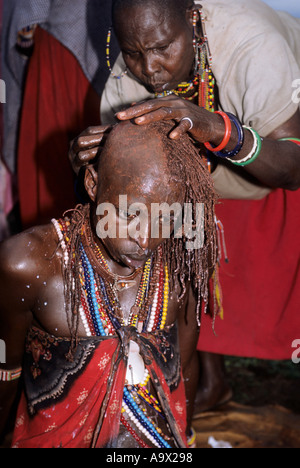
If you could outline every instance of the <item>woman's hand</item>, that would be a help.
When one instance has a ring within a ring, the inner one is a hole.
[[[109,125],[104,126],[90,127],[73,140],[70,145],[69,156],[70,161],[74,171],[77,175],[82,167],[86,166],[96,157],[101,143],[105,137],[108,131],[112,127]]]
[[[139,125],[143,125],[162,120],[174,120],[179,123],[174,130],[170,133],[169,137],[175,140],[180,138],[183,134],[188,133],[199,143],[204,143],[209,141],[217,145],[223,140],[225,128],[223,118],[208,111],[188,101],[173,95],[165,97],[151,100],[135,105],[124,111],[119,112],[116,116],[120,120],[125,120],[134,119],[135,123]]]

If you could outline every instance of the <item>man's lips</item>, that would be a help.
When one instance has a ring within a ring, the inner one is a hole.
[[[126,254],[121,255],[121,257],[124,264],[132,268],[136,269],[141,267],[145,264],[149,257],[148,255],[127,254]]]
[[[123,256],[131,260],[136,261],[144,261],[148,259],[148,256],[145,254],[141,255],[135,254],[126,254]]]

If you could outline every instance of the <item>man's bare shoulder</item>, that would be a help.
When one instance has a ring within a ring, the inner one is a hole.
[[[36,270],[43,268],[45,263],[50,261],[56,253],[58,242],[56,234],[53,225],[49,223],[49,225],[35,227],[10,238],[0,244],[0,274],[9,274],[18,275],[36,273]]]

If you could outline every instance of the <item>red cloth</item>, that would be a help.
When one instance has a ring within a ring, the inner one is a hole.
[[[68,159],[69,142],[89,126],[99,124],[99,98],[93,90],[75,57],[52,36],[41,28],[37,28],[35,35],[35,47],[33,55],[30,60],[26,82],[20,126],[18,157],[18,176],[21,217],[24,227],[48,222],[52,217],[60,217],[64,211],[76,203],[74,184],[74,175]]]
[[[292,349],[292,342],[300,337],[300,244],[298,236],[300,231],[300,191],[290,192],[278,189],[261,201],[222,201],[217,208],[217,215],[224,225],[229,260],[229,264],[225,263],[223,258],[220,270],[220,280],[223,292],[224,320],[217,318],[215,329],[218,337],[213,335],[211,318],[207,316],[203,318],[198,347],[199,350],[220,354],[265,359],[291,359]]]
[[[13,447],[20,448],[90,448],[94,431],[98,421],[101,408],[106,392],[107,379],[111,367],[103,364],[103,358],[108,355],[110,360],[118,342],[104,341],[99,348],[95,351],[93,359],[89,364],[83,375],[79,377],[69,392],[68,398],[44,410],[39,411],[33,418],[28,415],[27,401],[23,393],[18,412],[13,443]],[[103,431],[107,432],[107,422],[111,423],[110,430],[112,435],[116,425],[116,413],[111,420],[111,412],[107,412],[108,417],[104,421],[106,425]],[[121,388],[116,390],[116,412],[120,412],[120,404],[122,404]],[[102,365],[102,373],[98,370],[97,365]],[[120,368],[120,375],[125,369]],[[104,440],[108,438],[103,436]]]
[[[50,370],[53,354],[62,340],[40,332],[40,339],[35,338],[30,347],[32,354],[31,365],[24,368],[23,373],[32,372],[34,385],[39,387],[40,393],[40,402],[48,398],[46,394],[50,394],[48,403],[41,408],[35,410],[33,415],[29,415],[30,402],[23,393],[18,410],[12,446],[17,448],[114,448],[119,433],[122,402],[126,373],[126,359],[124,359],[124,342],[117,336],[105,339],[95,345],[91,359],[81,373],[77,364],[71,374],[77,374],[71,385],[67,384],[67,371],[64,378],[55,380]],[[182,447],[187,447],[185,431],[186,427],[186,404],[184,384],[182,376],[177,387],[171,391],[166,381],[163,371],[153,358],[151,363],[147,367],[152,381],[158,393],[164,413],[176,440],[181,440]],[[156,348],[161,345],[161,337],[150,334],[141,334],[143,340],[148,344],[145,349],[151,349],[150,344]],[[58,380],[61,381],[58,393],[55,386]],[[42,384],[48,382],[48,388],[47,393]],[[26,393],[30,394],[29,387],[25,385]],[[43,362],[43,372],[38,365]],[[148,353],[148,360],[152,352]],[[52,344],[51,350],[48,342]]]

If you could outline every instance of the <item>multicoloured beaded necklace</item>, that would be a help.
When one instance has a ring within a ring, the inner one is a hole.
[[[79,311],[87,336],[112,336],[116,334],[116,330],[123,326],[132,326],[136,328],[140,325],[138,311],[140,311],[148,296],[150,287],[150,281],[155,267],[153,257],[147,261],[143,270],[142,277],[133,309],[137,313],[131,313],[126,321],[119,313],[120,305],[117,295],[115,295],[115,302],[111,302],[111,296],[108,292],[109,285],[95,270],[84,247],[84,243],[81,239],[80,246],[80,266],[79,270],[81,289],[81,304]],[[155,447],[160,448],[171,448],[169,443],[170,439],[167,435],[163,435],[155,420],[157,417],[165,419],[159,402],[150,392],[148,388],[150,377],[149,371],[146,367],[139,353],[139,346],[132,341],[129,345],[135,347],[135,355],[143,371],[143,375],[138,382],[134,382],[134,364],[130,365],[130,352],[123,397],[121,423],[138,443],[142,447],[148,447],[147,443],[140,437],[139,433]],[[169,280],[168,269],[163,264],[160,251],[158,266],[159,272],[158,280],[153,301],[143,322],[141,332],[149,333],[164,329],[168,312],[169,294]],[[66,266],[70,256],[68,228],[70,224],[68,220],[52,220],[63,251],[63,260]],[[94,243],[93,247],[98,253],[97,257],[104,268],[109,269],[100,248]],[[147,407],[152,409],[155,418],[148,415]],[[82,239],[85,229],[89,228],[85,223],[82,230]]]

